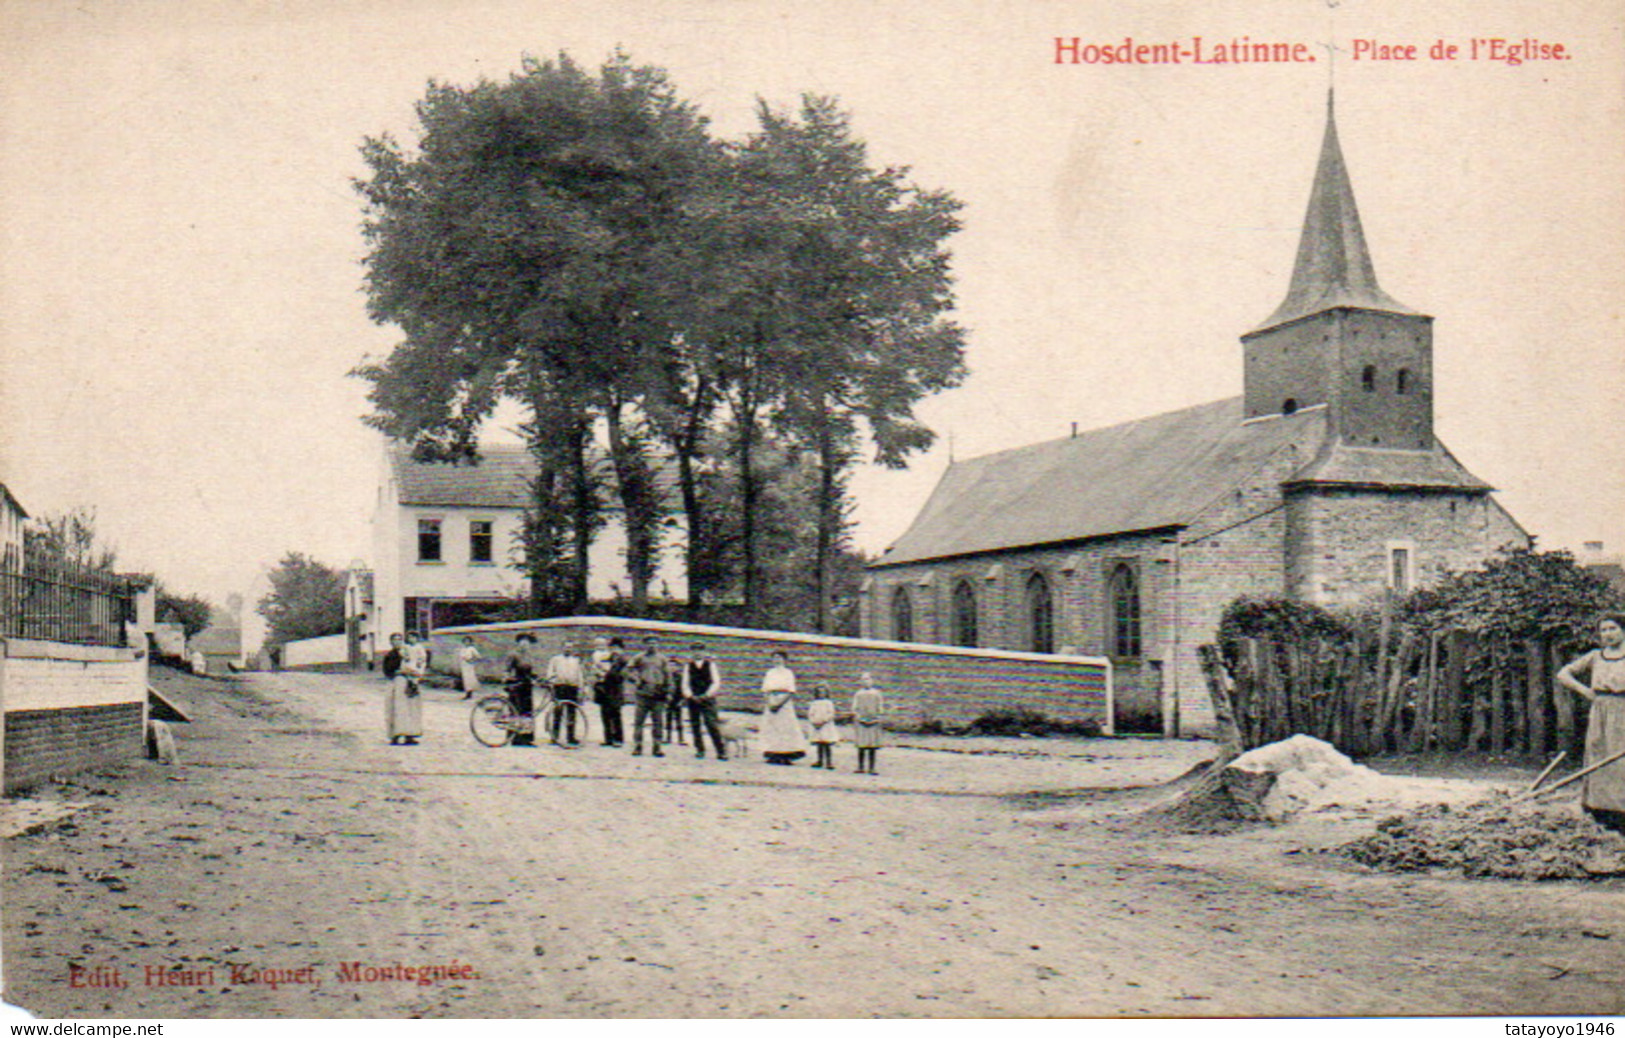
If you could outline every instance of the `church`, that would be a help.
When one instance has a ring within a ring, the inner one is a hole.
[[[1106,656],[1113,664],[1117,730],[1187,735],[1208,731],[1213,718],[1196,650],[1211,640],[1224,607],[1239,595],[1281,596],[1332,607],[1354,605],[1388,588],[1401,593],[1479,564],[1504,546],[1528,546],[1529,535],[1434,435],[1433,318],[1399,302],[1378,286],[1329,103],[1324,137],[1286,298],[1262,324],[1242,335],[1243,395],[951,464],[911,526],[870,568],[861,601],[864,637],[1026,651]]]

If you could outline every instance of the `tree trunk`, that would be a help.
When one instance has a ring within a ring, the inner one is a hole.
[[[658,562],[660,503],[648,461],[637,444],[629,440],[624,427],[620,400],[611,398],[606,410],[610,456],[622,505],[622,513],[627,545],[626,560],[633,609],[639,615],[647,615],[650,583]]]
[[[831,426],[827,414],[818,419],[817,444],[820,469],[815,554],[815,591],[816,595],[815,628],[819,633],[829,633],[829,605],[831,560],[838,531],[839,511],[837,484],[838,463]]]
[[[720,563],[716,556],[719,549],[711,534],[707,509],[699,488],[695,466],[706,425],[705,419],[711,409],[710,387],[706,379],[699,379],[685,410],[683,426],[672,438],[678,465],[680,493],[686,528],[684,553],[688,590],[687,614],[691,620],[699,618],[703,606],[715,593]]]
[[[588,437],[586,424],[579,416],[572,416],[567,441],[572,517],[572,561],[570,575],[571,610],[578,615],[586,613],[589,603],[590,546],[595,533],[599,515],[588,454]]]
[[[743,605],[746,622],[753,626],[757,622],[759,607],[759,580],[757,550],[757,514],[759,499],[754,460],[758,416],[753,373],[748,372],[739,389],[739,403],[736,409],[737,447],[740,486],[742,569],[741,578]]]

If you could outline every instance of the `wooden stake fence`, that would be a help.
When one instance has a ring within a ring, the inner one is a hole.
[[[1477,752],[1542,756],[1564,750],[1576,755],[1583,747],[1585,711],[1577,709],[1574,696],[1555,682],[1556,669],[1566,660],[1559,647],[1539,639],[1520,641],[1483,639],[1464,629],[1427,635],[1386,623],[1375,640],[1276,642],[1246,638],[1222,650],[1204,646],[1211,686],[1215,673],[1224,675],[1227,712],[1244,749],[1266,744],[1296,733],[1312,735],[1356,756],[1390,752]]]

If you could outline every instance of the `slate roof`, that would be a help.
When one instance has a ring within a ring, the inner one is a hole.
[[[1201,511],[1244,480],[1277,451],[1292,443],[1305,444],[1306,457],[1313,455],[1326,435],[1326,411],[1321,407],[1243,424],[1243,398],[1237,397],[951,464],[912,526],[874,565],[881,566],[1188,525]]]
[[[1325,132],[1287,296],[1273,314],[1255,331],[1260,331],[1333,308],[1350,307],[1410,315],[1419,313],[1392,298],[1378,285],[1337,134],[1330,94]]]
[[[1360,447],[1336,444],[1283,483],[1288,486],[1309,484],[1322,485],[1376,486],[1388,488],[1445,489],[1487,493],[1494,488],[1471,474],[1442,444],[1436,443],[1433,450],[1421,451]]]
[[[3,495],[4,499],[17,514],[23,518],[29,518],[28,514],[22,505],[3,482],[0,482],[0,495]]]
[[[200,651],[207,655],[240,655],[242,633],[239,629],[217,626],[210,626],[192,637],[188,645],[188,652]]]
[[[534,460],[526,449],[520,446],[483,446],[477,464],[416,462],[404,446],[392,446],[390,458],[401,504],[419,506],[524,509],[530,502],[529,486],[536,473]]]

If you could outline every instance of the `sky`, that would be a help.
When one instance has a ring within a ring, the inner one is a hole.
[[[462,84],[510,75],[526,53],[597,64],[619,46],[637,62],[661,66],[725,137],[748,131],[757,99],[790,107],[804,91],[838,96],[877,164],[906,165],[921,186],[947,189],[964,202],[964,228],[953,240],[959,321],[969,328],[968,380],[920,408],[940,442],[903,472],[862,471],[855,483],[858,546],[877,553],[902,533],[949,462],[1240,393],[1241,334],[1257,326],[1284,297],[1333,81],[1342,143],[1381,285],[1398,300],[1435,317],[1436,431],[1545,547],[1625,546],[1625,470],[1614,452],[1625,413],[1625,9],[1611,0],[1440,2],[1269,0],[1204,3],[690,0],[564,2],[229,2],[0,0],[0,478],[35,515],[89,505],[126,568],[155,572],[171,587],[223,600],[292,549],[340,566],[366,557],[380,446],[364,425],[365,385],[347,373],[396,344],[398,332],[367,320],[361,282],[360,141],[382,132],[414,140],[413,105],[431,79]],[[1181,40],[1305,42],[1315,62],[1179,65],[1056,64],[1056,37],[1100,44]],[[1496,37],[1564,44],[1562,61],[1427,60],[1430,45]],[[1422,61],[1370,61],[1373,47],[1416,44]]]

